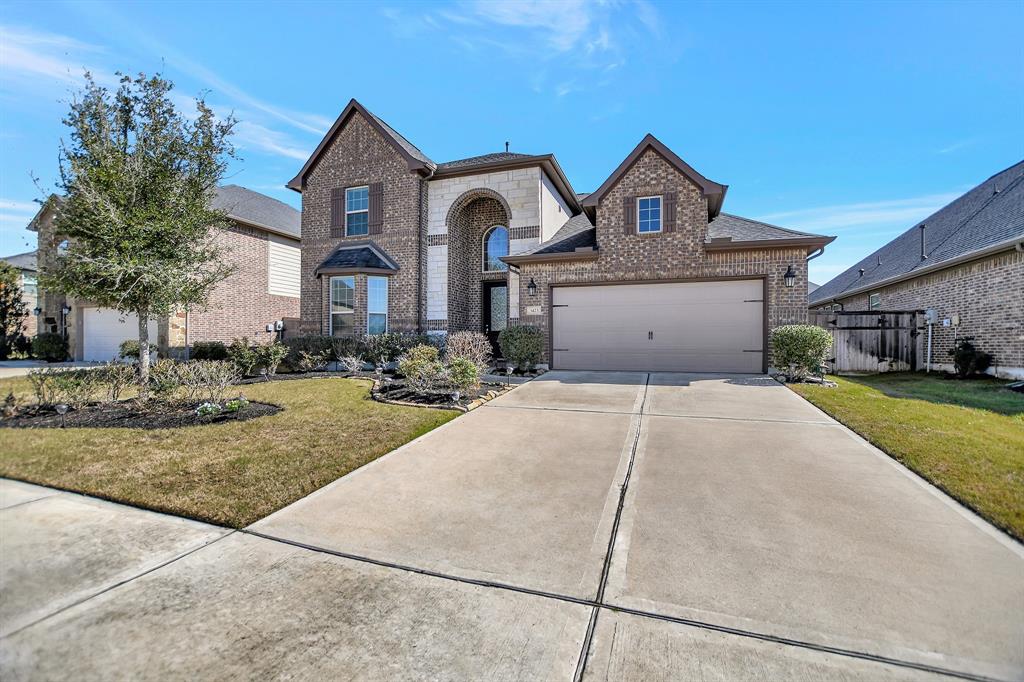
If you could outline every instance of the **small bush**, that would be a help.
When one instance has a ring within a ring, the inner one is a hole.
[[[482,372],[490,365],[492,354],[491,344],[487,336],[478,332],[462,331],[449,334],[445,341],[445,355],[449,362],[456,358],[464,358],[470,361]]]
[[[253,374],[254,371],[258,364],[260,359],[255,350],[251,345],[247,337],[243,337],[240,339],[234,339],[227,349],[228,360],[233,363],[243,377]]]
[[[140,344],[138,340],[124,340],[119,346],[118,359],[132,361],[137,361],[140,353]]]
[[[447,378],[450,387],[463,393],[479,388],[480,384],[480,376],[478,366],[468,358],[459,356],[450,359],[447,368]]]
[[[244,409],[249,405],[249,401],[244,396],[240,396],[226,402],[224,407],[225,411],[233,413],[242,411]]]
[[[544,336],[540,329],[533,326],[524,325],[508,327],[499,333],[499,345],[504,358],[522,372],[530,371],[540,361],[543,352]]]
[[[201,341],[193,343],[189,357],[193,360],[204,360],[223,361],[228,359],[228,355],[227,348],[223,342],[217,341]]]
[[[195,360],[178,364],[177,369],[179,381],[185,393],[186,401],[193,402],[201,399],[207,402],[221,402],[230,386],[238,380],[239,376],[236,366],[228,361],[200,360]]]
[[[220,405],[209,402],[205,402],[196,408],[196,414],[201,417],[210,417],[215,416],[223,411]]]
[[[337,361],[347,357],[363,357],[366,353],[366,344],[363,338],[352,336],[344,336],[340,337],[327,337],[330,342],[329,348],[331,358]]]
[[[421,393],[433,392],[443,389],[447,381],[445,368],[439,357],[438,349],[432,345],[421,344],[410,349],[399,361],[399,371],[405,378],[407,386],[412,390]]]
[[[786,325],[775,328],[771,333],[771,339],[773,351],[773,364],[792,381],[800,381],[811,375],[824,375],[824,364],[828,358],[832,347],[832,335],[828,330],[812,325]]]
[[[42,406],[50,406],[64,404],[74,409],[80,409],[92,401],[95,397],[101,385],[101,370],[53,368],[40,368],[31,370],[28,375],[29,380],[32,385],[38,404]]]
[[[299,352],[299,357],[295,366],[299,371],[307,373],[321,371],[326,367],[330,357],[327,351],[312,353],[304,350]]]
[[[54,333],[44,333],[36,336],[32,342],[32,353],[34,357],[50,362],[61,362],[68,358],[68,347],[67,342],[62,335]]]
[[[269,342],[271,343],[257,345],[254,349],[258,366],[266,370],[266,375],[269,377],[276,374],[278,367],[287,355],[289,350],[285,345],[277,342]]]
[[[363,354],[366,360],[377,366],[385,365],[398,359],[405,351],[409,350],[408,344],[400,334],[390,332],[376,335],[368,335],[363,338],[364,352]]]
[[[993,360],[993,355],[978,349],[973,343],[975,337],[965,337],[958,340],[954,348],[949,350],[948,354],[952,356],[956,373],[959,378],[966,378],[973,375],[982,374],[991,367]]]
[[[365,363],[362,357],[351,356],[347,356],[338,359],[338,362],[342,370],[348,373],[353,374],[362,370]]]
[[[176,361],[169,359],[162,359],[151,365],[149,373],[149,388],[153,397],[162,400],[171,400],[181,385],[181,376]]]
[[[111,402],[117,402],[125,390],[137,382],[138,377],[134,366],[115,361],[111,361],[105,364],[101,369],[92,370],[98,374],[100,382],[106,389],[106,397]]]
[[[282,343],[288,348],[288,353],[282,363],[283,368],[293,371],[307,371],[301,369],[300,362],[301,354],[306,353],[311,356],[323,355],[329,362],[333,357],[333,340],[330,336],[309,335],[285,339]]]

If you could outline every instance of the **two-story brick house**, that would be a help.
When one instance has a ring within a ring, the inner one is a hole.
[[[649,134],[593,194],[577,195],[554,156],[502,152],[438,164],[355,100],[351,100],[289,187],[302,193],[302,331],[312,334],[376,333],[384,330],[438,333],[476,329],[494,336],[511,323],[537,325],[547,335],[546,363],[555,368],[759,372],[768,367],[768,330],[778,325],[807,320],[807,258],[834,239],[773,226],[721,212],[727,187],[704,177]]]

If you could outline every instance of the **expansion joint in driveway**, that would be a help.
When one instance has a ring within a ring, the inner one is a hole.
[[[628,485],[630,480],[640,439],[644,409],[646,402],[650,379],[650,374],[646,374],[643,392],[636,420],[635,431],[631,445],[626,470],[620,488],[616,510],[603,565],[594,606],[592,609],[574,677],[574,682],[580,682],[585,672],[587,659],[591,647],[600,609],[604,604],[604,595],[610,570],[614,548],[625,502]]]

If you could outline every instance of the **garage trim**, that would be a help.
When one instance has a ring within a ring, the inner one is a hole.
[[[769,334],[768,311],[768,276],[764,274],[756,275],[717,276],[682,278],[648,279],[612,280],[596,280],[569,282],[548,283],[547,300],[548,315],[547,328],[547,349],[550,369],[557,369],[554,365],[553,333],[554,329],[554,319],[553,290],[558,287],[572,287],[663,284],[705,282],[754,280],[761,280],[762,284],[762,373],[768,373],[768,352]]]

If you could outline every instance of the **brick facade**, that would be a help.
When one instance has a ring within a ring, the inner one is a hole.
[[[480,197],[472,200],[453,211],[449,223],[448,270],[451,281],[448,288],[448,331],[482,331],[482,289],[484,281],[507,281],[507,271],[497,272],[483,272],[483,238],[492,226],[509,226],[509,216],[503,204],[491,197]]]
[[[1024,379],[1024,253],[1008,251],[851,296],[837,299],[845,310],[869,310],[869,294],[880,293],[879,310],[912,310],[934,308],[941,323],[933,327],[933,361],[943,366],[950,365],[948,352],[955,344],[954,337],[972,336],[980,349],[994,354],[995,374]],[[955,315],[959,317],[959,326],[942,326],[941,319],[953,320]]]

